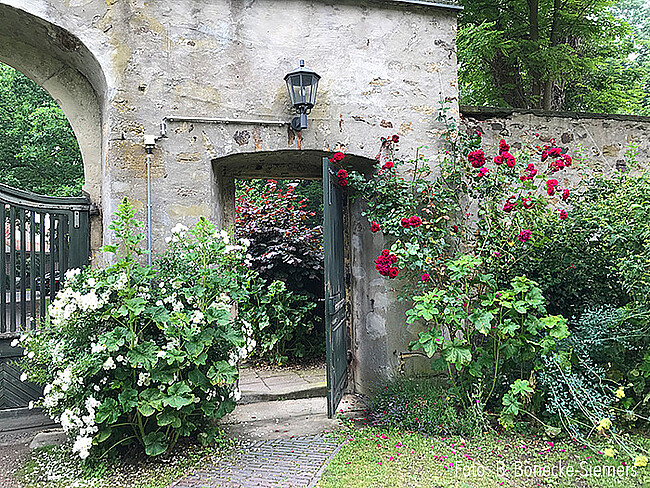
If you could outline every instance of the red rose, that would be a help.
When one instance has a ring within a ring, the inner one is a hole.
[[[468,159],[472,166],[476,168],[480,168],[486,163],[484,151],[480,150],[476,150],[469,153],[468,155]]]
[[[553,196],[555,193],[555,187],[553,186],[549,186],[547,189],[547,193],[549,196]]]
[[[336,163],[342,162],[345,156],[342,152],[336,152],[332,157],[330,160],[331,162]]]
[[[337,173],[337,177],[340,178],[347,178],[347,171],[344,169],[339,169]]]
[[[394,267],[392,267],[389,269],[388,276],[392,279],[397,277],[399,272],[398,268]]]
[[[459,232],[459,229],[457,225],[452,225],[452,230],[457,233]]]
[[[424,273],[422,276],[422,280],[423,282],[427,282],[431,280],[431,278],[429,274],[428,273]]]
[[[514,203],[513,203],[509,201],[507,202],[506,202],[503,208],[503,211],[508,213],[514,209],[515,207]]]
[[[408,218],[402,218],[400,223],[402,227],[406,228],[410,227],[410,219]]]
[[[555,187],[559,185],[559,184],[558,180],[554,179],[551,179],[547,181],[547,187]]]
[[[570,167],[572,164],[572,157],[567,154],[565,154],[561,156],[564,160],[565,166]]]
[[[375,233],[381,230],[379,224],[375,221],[373,221],[370,228],[371,232]]]
[[[558,212],[560,212],[560,219],[563,220],[567,219],[568,218],[568,214],[566,210],[564,209],[562,209]]]
[[[412,216],[409,220],[411,228],[412,227],[419,227],[421,224],[421,218],[417,216]]]
[[[394,165],[392,161],[387,161],[382,167],[382,169],[387,170],[393,169]]]
[[[563,190],[562,199],[563,201],[567,201],[569,197],[570,193],[569,189],[565,189]]]
[[[392,138],[392,142],[394,143],[398,143],[399,141],[399,136],[397,135],[393,135]]]
[[[347,179],[341,178],[343,179],[339,179],[339,182],[338,182],[341,187],[347,187],[348,183]]]
[[[501,139],[499,145],[499,154],[508,153],[510,149],[510,145],[507,144],[504,139]]]
[[[394,254],[390,254],[388,260],[390,264],[395,264],[397,260],[397,256]]]

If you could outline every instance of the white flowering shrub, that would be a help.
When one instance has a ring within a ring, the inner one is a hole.
[[[246,257],[246,246],[230,243],[227,233],[217,231],[209,221],[201,219],[192,230],[181,227],[175,228],[167,250],[153,268],[139,264],[137,257],[144,252],[139,246],[141,223],[134,220],[135,210],[124,200],[111,227],[120,243],[103,249],[120,257],[115,264],[103,270],[75,270],[67,273],[65,285],[49,308],[49,320],[38,333],[22,337],[18,342],[25,350],[23,368],[28,379],[45,385],[41,406],[71,436],[74,451],[84,460],[92,452],[102,452],[139,442],[152,457],[167,452],[181,436],[197,435],[201,440],[209,440],[215,431],[213,421],[233,410],[237,397],[238,361],[246,357],[255,346],[250,325],[236,317],[236,302],[248,300],[247,283],[255,277],[244,264]]]

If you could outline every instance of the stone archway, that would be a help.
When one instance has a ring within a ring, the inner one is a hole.
[[[0,24],[0,60],[26,75],[47,91],[60,106],[70,123],[78,141],[83,161],[85,182],[84,189],[93,204],[100,206],[102,191],[102,162],[105,149],[103,145],[102,109],[106,83],[102,68],[87,47],[74,35],[60,27],[20,9],[0,4],[0,18],[4,19]],[[91,249],[96,251],[102,245],[102,224],[100,215],[91,219]]]

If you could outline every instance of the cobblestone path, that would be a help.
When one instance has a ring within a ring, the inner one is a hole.
[[[191,472],[180,480],[172,484],[170,488],[214,488],[283,487],[313,487],[321,476],[323,469],[339,448],[339,444],[335,440],[319,435],[303,437],[252,442],[241,447],[234,453],[211,466]]]

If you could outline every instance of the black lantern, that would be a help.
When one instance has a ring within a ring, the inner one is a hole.
[[[300,60],[300,68],[292,71],[285,76],[285,79],[291,100],[292,104],[299,116],[294,118],[291,123],[291,127],[295,130],[301,130],[307,128],[307,116],[315,104],[318,84],[320,76],[312,70],[305,67],[304,60]]]

